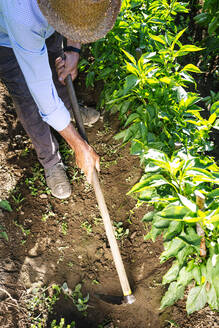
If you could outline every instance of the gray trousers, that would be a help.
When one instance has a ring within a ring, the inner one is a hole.
[[[59,161],[61,157],[58,148],[58,143],[53,134],[51,133],[50,126],[44,122],[39,114],[38,109],[30,93],[23,75],[12,49],[10,48],[0,46],[0,79],[6,86],[14,102],[18,118],[22,124],[26,132],[31,139],[37,154],[38,159],[43,166],[46,169],[51,167]],[[53,75],[53,80],[60,98],[62,99],[68,109],[71,110],[71,106],[66,89],[58,80],[57,74],[55,68],[55,59],[61,55],[61,48],[63,39],[61,35],[56,32],[50,37],[46,41],[50,65]]]

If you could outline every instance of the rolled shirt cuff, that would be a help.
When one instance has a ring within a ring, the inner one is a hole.
[[[61,109],[59,108],[49,114],[45,114],[41,112],[39,112],[43,120],[44,121],[57,131],[61,131],[67,127],[70,122],[71,119],[69,111],[63,106]]]

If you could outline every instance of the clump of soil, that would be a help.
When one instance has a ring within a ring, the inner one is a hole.
[[[123,147],[112,138],[119,128],[118,119],[110,117],[110,122],[99,121],[94,127],[87,130],[89,140],[101,157],[101,169],[100,180],[111,218],[117,227],[118,241],[129,279],[137,299],[136,303],[130,306],[108,304],[96,298],[94,293],[121,295],[121,290],[108,242],[106,238],[93,190],[86,182],[80,171],[75,166],[74,157],[70,154],[66,145],[62,143],[62,153],[72,184],[72,195],[68,200],[62,201],[56,199],[49,194],[43,179],[43,172],[37,165],[37,159],[30,142],[16,118],[12,102],[5,89],[1,85],[0,114],[0,178],[2,182],[0,198],[8,199],[14,211],[10,213],[0,211],[0,223],[6,230],[9,240],[0,239],[0,326],[6,328],[31,327],[30,312],[25,306],[24,300],[28,298],[33,287],[49,286],[53,284],[61,285],[65,282],[73,291],[78,282],[82,284],[83,295],[89,293],[90,297],[86,317],[79,313],[71,301],[61,296],[47,322],[65,317],[67,323],[75,320],[78,328],[96,328],[100,325],[117,328],[162,328],[166,327],[197,328],[218,327],[218,316],[206,308],[188,317],[185,308],[185,299],[163,311],[159,310],[160,300],[165,290],[161,283],[163,275],[169,267],[169,263],[159,264],[159,256],[162,251],[162,244],[160,238],[154,243],[143,238],[147,230],[140,218],[150,209],[145,205],[138,208],[135,200],[126,194],[133,184],[139,180],[142,172],[137,158],[130,155],[128,145]],[[119,224],[123,229],[119,232]]]

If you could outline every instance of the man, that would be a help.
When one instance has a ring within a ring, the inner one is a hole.
[[[120,8],[121,0],[116,0],[0,0],[0,78],[7,87],[13,99],[18,117],[34,145],[39,161],[44,167],[47,184],[51,189],[52,195],[60,199],[64,199],[70,196],[71,190],[58,149],[58,144],[55,138],[51,133],[50,126],[57,130],[75,152],[77,165],[83,170],[90,184],[94,168],[99,169],[99,157],[91,147],[82,139],[73,126],[70,120],[70,114],[67,108],[70,108],[65,89],[65,79],[69,73],[73,80],[76,76],[81,44],[92,42],[102,37],[112,28]],[[83,112],[82,118],[90,122],[96,122],[99,114],[94,110],[90,112]],[[65,50],[65,59],[62,59],[62,35],[67,38],[67,46]]]

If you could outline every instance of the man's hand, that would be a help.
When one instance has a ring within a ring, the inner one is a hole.
[[[85,142],[77,132],[71,123],[63,130],[59,132],[66,141],[75,152],[76,160],[77,165],[80,167],[85,174],[89,183],[92,183],[92,178],[94,169],[100,170],[99,157],[93,149],[93,148],[88,145],[86,141]]]
[[[85,143],[80,145],[80,149],[75,150],[76,162],[79,168],[83,171],[86,176],[88,183],[92,183],[93,172],[95,168],[98,172],[100,170],[99,157],[93,149],[94,148],[90,147],[84,140],[84,142]]]
[[[63,59],[60,57],[57,58],[55,62],[56,69],[58,76],[60,82],[64,85],[65,85],[64,79],[70,74],[73,81],[77,76],[78,72],[77,68],[79,59],[79,54],[75,52],[65,52],[65,59]]]

